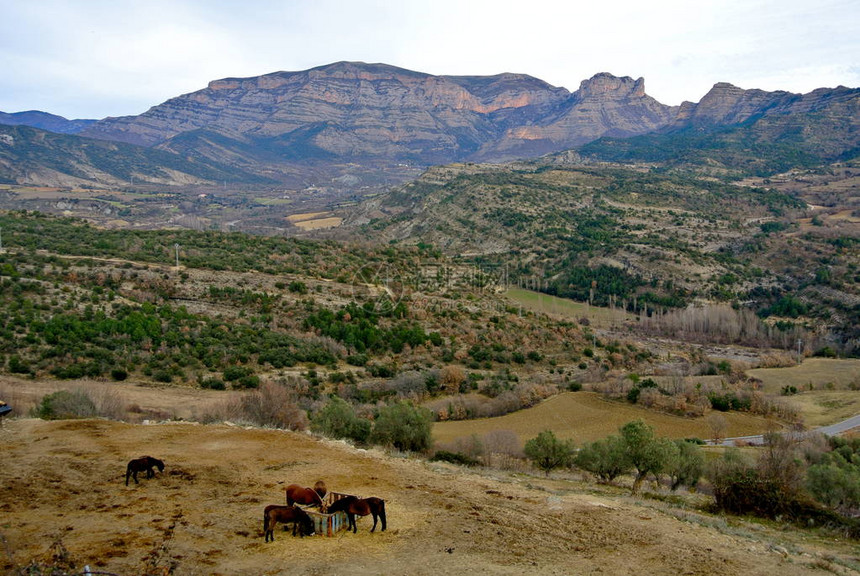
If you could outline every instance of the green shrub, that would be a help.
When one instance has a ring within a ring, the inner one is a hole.
[[[153,373],[152,378],[157,382],[164,383],[168,383],[172,382],[172,375],[168,371],[163,369],[159,369]]]
[[[36,417],[48,420],[87,418],[97,416],[97,408],[94,402],[86,392],[81,390],[70,391],[66,390],[61,390],[54,393],[44,396],[33,412]]]
[[[424,452],[431,447],[432,412],[424,408],[415,406],[404,401],[388,406],[381,409],[375,420],[368,440],[374,444],[390,446],[402,451]]]
[[[243,376],[232,382],[232,387],[235,389],[257,389],[260,385],[260,378],[255,375],[247,375]]]
[[[222,380],[215,378],[209,378],[201,381],[200,384],[201,388],[207,389],[218,390],[226,390],[226,385]]]
[[[434,453],[434,454],[430,459],[430,461],[442,461],[465,466],[474,466],[480,464],[480,461],[465,454],[458,452],[454,452],[441,450]]]
[[[120,368],[115,368],[111,370],[111,378],[115,381],[122,381],[126,380],[128,376],[128,372],[124,369]]]
[[[18,355],[14,355],[9,358],[8,367],[9,371],[14,374],[29,374],[31,370],[30,364],[23,360]]]
[[[551,430],[543,430],[538,436],[527,441],[524,447],[525,454],[534,465],[548,476],[550,471],[558,468],[570,466],[573,462],[574,448],[572,442],[558,439]]]
[[[351,365],[361,367],[366,365],[369,359],[367,355],[359,353],[360,354],[352,354],[346,357],[346,362]]]
[[[367,441],[371,428],[371,422],[367,419],[358,417],[351,405],[340,397],[335,396],[311,419],[311,429],[332,438],[347,439],[362,443]]]
[[[574,462],[577,466],[596,475],[603,482],[611,482],[616,478],[630,470],[631,465],[625,456],[625,442],[619,437],[614,435],[583,446],[575,457]]]
[[[223,371],[223,377],[225,381],[232,382],[251,375],[253,374],[253,370],[249,367],[234,365],[226,367]]]

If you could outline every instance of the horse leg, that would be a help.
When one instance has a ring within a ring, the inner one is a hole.
[[[154,476],[154,471],[153,467],[149,467],[147,470],[147,478],[153,478]]]
[[[378,518],[376,511],[373,511],[372,513],[373,521],[373,525],[371,531],[370,530],[371,533],[375,531],[377,524],[377,516]]]
[[[348,530],[351,526],[353,530],[353,533],[357,533],[356,516],[356,515],[352,513],[348,513],[348,523],[349,521],[348,528]]]
[[[382,501],[379,508],[378,512],[381,522],[381,531],[386,531],[387,526],[386,517],[385,507],[385,503],[386,502]]]
[[[268,514],[264,513],[263,525],[264,533],[264,542],[269,542],[270,534],[273,542],[273,530],[270,530],[269,525],[269,519]]]

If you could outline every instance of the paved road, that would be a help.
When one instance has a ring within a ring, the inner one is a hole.
[[[827,426],[817,428],[806,432],[806,434],[821,433],[830,436],[838,435],[854,428],[860,427],[860,413],[841,422]],[[729,446],[735,446],[739,444],[746,445],[760,445],[764,444],[764,439],[763,435],[755,435],[757,436],[734,437],[725,439],[718,445]],[[711,445],[715,445],[714,440],[707,440],[706,444]]]

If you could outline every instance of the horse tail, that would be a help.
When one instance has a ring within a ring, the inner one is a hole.
[[[125,485],[128,486],[129,479],[132,473],[132,466],[131,462],[127,465],[127,469],[125,479]]]
[[[379,515],[381,522],[381,530],[384,531],[386,530],[386,522],[385,501],[380,498]]]

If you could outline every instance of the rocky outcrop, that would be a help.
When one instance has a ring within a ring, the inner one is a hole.
[[[677,113],[677,108],[663,105],[645,93],[644,79],[620,78],[607,73],[601,73],[581,83],[579,90],[571,95],[564,104],[551,114],[537,119],[532,124],[513,127],[508,130],[500,141],[490,143],[482,150],[481,155],[488,158],[526,156],[556,151],[578,146],[604,136],[627,137],[646,133],[661,128],[673,120]]]

